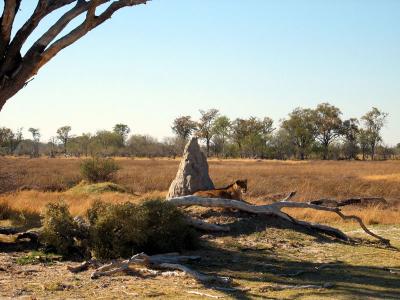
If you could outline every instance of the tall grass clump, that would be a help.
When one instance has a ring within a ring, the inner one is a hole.
[[[115,174],[120,168],[118,164],[113,159],[96,157],[95,158],[85,159],[82,163],[80,167],[81,174],[83,178],[91,183],[94,183],[110,181]]]
[[[10,218],[12,211],[10,205],[7,203],[4,202],[0,203],[0,220],[5,220]]]

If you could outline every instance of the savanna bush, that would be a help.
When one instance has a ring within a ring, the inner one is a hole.
[[[101,182],[110,181],[115,174],[120,168],[118,164],[112,159],[108,158],[104,158],[94,157],[96,158],[85,159],[82,163],[80,167],[81,174],[84,179],[92,183],[96,183]]]
[[[65,203],[62,202],[58,203],[49,203],[46,207],[46,209],[43,220],[43,230],[40,237],[41,242],[48,247],[52,248],[57,251],[57,253],[67,256],[74,252],[76,248],[75,239],[76,233],[78,229],[77,225],[75,224],[72,216],[69,211],[68,207]]]
[[[81,231],[70,214],[65,204],[53,204],[48,206],[44,221],[43,242],[52,247],[59,253],[64,255],[73,253],[73,248],[78,249],[80,253],[89,253],[98,258],[108,258],[128,257],[136,253],[143,252],[149,254],[181,251],[185,249],[193,249],[198,245],[197,232],[187,224],[184,216],[177,208],[165,201],[159,200],[150,200],[138,205],[129,202],[121,204],[109,204],[97,201],[87,210],[87,219],[90,227],[88,235],[76,233]]]

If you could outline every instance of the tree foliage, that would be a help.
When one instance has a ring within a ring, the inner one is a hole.
[[[57,129],[57,137],[58,139],[62,144],[64,148],[64,154],[67,154],[67,145],[70,138],[70,136],[71,126],[64,126]]]
[[[129,126],[122,124],[117,124],[110,130],[100,130],[93,134],[87,132],[77,136],[68,136],[68,154],[75,156],[89,156],[108,157],[112,156],[163,157],[175,157],[181,155],[189,137],[194,136],[202,136],[202,146],[207,152],[207,138],[209,155],[220,157],[233,157],[281,159],[305,158],[314,159],[320,157],[327,159],[383,159],[392,158],[399,154],[399,150],[392,146],[385,145],[382,140],[381,132],[386,122],[387,114],[374,108],[361,119],[353,118],[342,121],[340,109],[327,103],[323,103],[314,108],[297,108],[276,126],[270,117],[255,117],[230,119],[212,109],[203,111],[199,117],[206,125],[200,132],[199,125],[200,121],[188,116],[182,116],[175,119],[172,126],[175,136],[160,140],[148,135],[134,134],[129,136]],[[0,154],[31,155],[36,152],[54,157],[65,152],[63,143],[56,144],[56,138],[52,138],[49,143],[39,143],[40,135],[35,134],[34,140],[23,140],[21,131],[13,131],[7,128],[0,128]]]
[[[328,158],[329,145],[342,134],[342,121],[340,117],[342,113],[340,109],[328,103],[322,103],[317,106],[315,113],[315,120],[316,138],[321,144],[323,148],[323,160]]]
[[[176,118],[173,122],[172,130],[181,139],[186,141],[193,133],[197,128],[197,124],[196,122],[192,120],[191,116],[183,116]]]
[[[197,136],[202,139],[206,140],[206,150],[207,156],[209,156],[210,150],[210,144],[211,140],[214,135],[214,129],[215,121],[219,114],[219,111],[216,109],[211,109],[207,110],[200,110],[201,117],[200,118],[197,124]]]
[[[314,142],[317,134],[317,130],[315,120],[315,111],[311,109],[296,108],[293,112],[289,114],[289,118],[283,121],[282,126],[288,133],[291,139],[293,144],[295,145],[301,160],[304,160],[309,153]]]
[[[388,115],[388,114],[374,107],[361,118],[364,124],[365,128],[364,135],[368,142],[369,146],[370,153],[372,160],[374,160],[376,149],[377,144],[382,141],[381,130],[385,125]]]

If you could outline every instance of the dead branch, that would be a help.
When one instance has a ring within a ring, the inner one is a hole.
[[[182,263],[193,261],[197,261],[202,258],[198,256],[182,256],[176,253],[149,256],[143,253],[133,255],[130,259],[124,260],[114,260],[109,263],[99,267],[99,263],[95,260],[89,260],[77,266],[67,266],[68,270],[74,273],[82,272],[92,266],[96,267],[95,271],[90,275],[93,280],[103,276],[109,276],[114,274],[136,269],[130,269],[136,265],[146,266],[146,268],[164,269],[171,270],[177,270],[181,271],[185,274],[190,276],[201,282],[221,282],[225,283],[230,282],[230,278],[203,274],[181,264]]]
[[[208,223],[204,221],[187,216],[186,219],[187,223],[194,228],[206,231],[225,232],[231,231],[230,230],[229,226],[224,226]]]
[[[196,291],[187,291],[188,294],[192,294],[204,297],[206,297],[218,299],[223,298],[223,296],[218,296],[204,293]]]
[[[315,200],[308,202],[310,204],[323,206],[332,207],[341,207],[351,205],[357,205],[355,204],[362,205],[375,204],[382,205],[386,205],[388,204],[385,198],[379,197],[359,197],[355,198],[351,198],[338,201],[337,200],[329,199],[321,199]]]
[[[300,202],[281,201],[266,205],[251,205],[245,202],[235,200],[214,198],[204,198],[190,195],[167,200],[172,204],[179,207],[199,206],[206,207],[215,207],[235,209],[259,215],[274,215],[292,223],[313,230],[347,241],[351,239],[347,235],[338,229],[325,225],[298,220],[281,211],[284,208],[302,208],[311,209],[330,212],[338,214],[343,220],[353,220],[359,223],[364,232],[373,237],[379,240],[386,245],[390,245],[390,240],[384,238],[372,232],[367,228],[359,217],[355,216],[347,216],[342,213],[338,207],[328,207],[312,204]]]

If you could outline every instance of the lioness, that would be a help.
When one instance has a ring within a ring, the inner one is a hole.
[[[195,192],[193,195],[205,198],[217,198],[230,199],[239,200],[243,201],[242,196],[244,194],[247,192],[247,179],[243,179],[245,180],[236,180],[235,182],[228,186],[224,188],[209,190]]]

